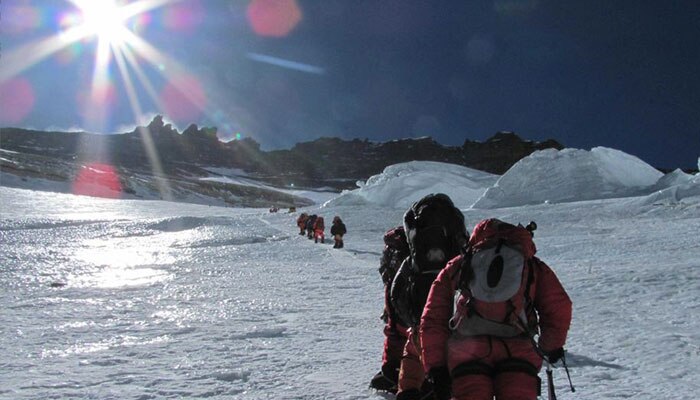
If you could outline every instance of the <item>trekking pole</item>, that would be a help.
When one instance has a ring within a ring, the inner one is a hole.
[[[545,360],[547,366],[546,368],[546,372],[548,384],[548,399],[551,400],[557,400],[555,390],[553,378],[553,374],[550,362],[547,360]]]
[[[570,375],[569,370],[567,365],[565,356],[563,357],[562,358],[562,362],[565,369],[566,374],[568,379],[572,394],[573,393],[575,392],[575,389],[572,383],[572,381]]]

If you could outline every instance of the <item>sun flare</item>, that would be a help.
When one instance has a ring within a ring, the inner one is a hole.
[[[0,85],[9,92],[19,93],[22,101],[9,111],[5,109],[0,110],[16,118],[23,118],[33,106],[34,98],[30,85],[17,76],[25,70],[79,43],[94,44],[94,62],[89,90],[81,90],[78,95],[80,111],[87,126],[97,132],[103,132],[114,106],[116,87],[114,70],[119,75],[137,126],[142,126],[148,123],[136,86],[140,84],[158,109],[169,111],[167,107],[175,104],[175,110],[180,103],[166,103],[147,74],[144,67],[150,66],[168,82],[165,92],[169,96],[165,100],[185,98],[185,102],[203,112],[207,100],[198,83],[179,62],[141,37],[139,33],[150,21],[150,11],[170,6],[183,0],[64,0],[74,6],[59,15],[58,21],[60,30],[55,34],[33,40],[1,55],[3,59],[0,70]],[[148,129],[139,129],[155,176],[163,176],[159,154],[153,143]],[[161,177],[157,182],[163,199],[171,198],[169,182]],[[91,183],[84,185],[79,182],[85,190],[90,189]],[[181,108],[190,111],[186,106]],[[143,66],[141,60],[146,62]]]
[[[127,17],[123,7],[119,6],[115,1],[111,0],[94,1],[89,0],[77,1],[73,2],[80,9],[82,16],[83,24],[88,34],[97,36],[100,40],[104,40],[110,43],[115,43],[122,42],[125,36],[126,30],[124,23]]]

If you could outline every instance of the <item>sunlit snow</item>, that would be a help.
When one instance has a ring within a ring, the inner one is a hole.
[[[463,209],[469,229],[482,218],[497,217],[512,222],[537,221],[537,254],[555,270],[574,301],[574,316],[567,346],[569,366],[576,393],[569,393],[563,369],[554,370],[559,399],[695,399],[700,379],[700,307],[700,176],[675,173],[664,178],[627,154],[604,149],[587,152],[535,153],[501,177],[444,164],[411,163],[391,167],[359,188],[322,205],[288,212],[268,213],[266,209],[238,209],[142,200],[112,200],[0,187],[0,399],[72,398],[127,399],[172,398],[269,399],[383,399],[388,396],[368,390],[369,380],[381,365],[383,284],[377,271],[384,230],[400,224],[406,206],[428,192],[444,191]],[[299,234],[294,221],[300,212],[312,212],[326,217],[341,216],[348,228],[344,249],[333,249],[330,244],[315,244]],[[490,209],[468,207],[486,191],[498,187],[511,197],[486,196]],[[328,200],[324,194],[314,200],[320,204]]]

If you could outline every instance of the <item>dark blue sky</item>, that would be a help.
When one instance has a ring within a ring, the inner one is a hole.
[[[442,144],[459,145],[466,139],[482,141],[500,130],[511,130],[532,141],[553,138],[567,146],[588,149],[599,145],[616,148],[637,156],[657,167],[695,167],[700,153],[700,1],[519,0],[466,1],[354,0],[327,0],[181,1],[155,7],[124,21],[126,26],[168,58],[150,56],[132,41],[126,44],[138,67],[126,61],[128,74],[121,73],[115,55],[96,79],[96,37],[90,35],[35,62],[24,61],[41,50],[36,41],[70,30],[72,3],[60,0],[2,2],[2,57],[0,61],[1,98],[0,125],[40,128],[77,128],[105,132],[123,132],[140,120],[160,112],[183,129],[190,123],[218,127],[221,137],[252,137],[266,149],[279,148],[325,136],[382,140],[430,135]],[[137,106],[126,89],[132,82]]]

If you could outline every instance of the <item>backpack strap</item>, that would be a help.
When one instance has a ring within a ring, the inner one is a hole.
[[[477,360],[473,360],[462,363],[458,365],[452,370],[450,374],[453,379],[469,375],[485,375],[490,377],[494,375],[494,368],[481,361]]]
[[[497,363],[494,367],[494,375],[500,375],[498,374],[513,372],[524,373],[533,377],[538,378],[538,370],[532,363],[528,361],[523,359],[513,358],[509,358],[504,360]]]
[[[526,286],[524,294],[525,299],[529,307],[533,306],[533,302],[530,296],[530,288],[534,281],[534,269],[536,264],[533,257],[527,260],[528,268],[528,275],[526,283]]]
[[[502,247],[506,242],[506,239],[504,238],[499,238],[496,246],[495,251],[496,254],[500,253],[500,251]]]
[[[474,253],[472,247],[466,249],[463,253],[463,257],[461,263],[460,268],[455,269],[455,275],[451,277],[453,281],[458,273],[459,277],[456,288],[461,291],[469,290],[468,287],[469,282],[473,279],[473,273],[471,269],[471,261]]]
[[[539,348],[534,341],[534,335],[537,334],[530,329],[529,321],[529,317],[534,310],[534,302],[531,297],[530,293],[530,289],[534,281],[534,270],[537,264],[534,258],[531,258],[526,261],[528,270],[525,289],[523,294],[525,303],[524,311],[526,320],[522,321],[517,317],[517,322],[521,325],[520,327],[527,336],[531,338],[535,344],[535,347]]]

